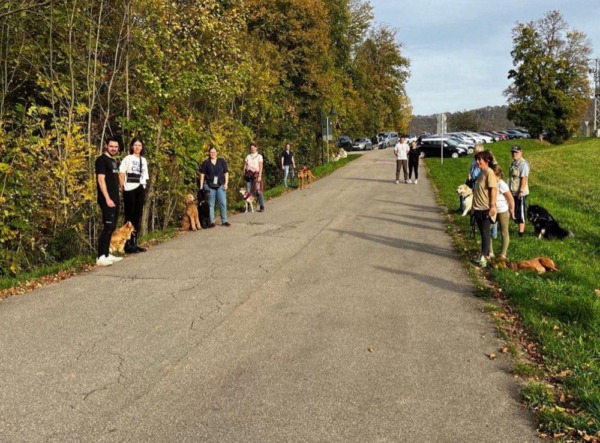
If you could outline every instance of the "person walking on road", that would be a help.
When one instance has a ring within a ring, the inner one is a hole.
[[[97,186],[97,201],[101,209],[102,213],[103,228],[98,239],[98,248],[96,265],[101,266],[109,266],[116,262],[121,261],[122,257],[116,257],[110,254],[110,243],[113,231],[115,231],[119,212],[119,196],[120,188],[118,163],[114,156],[119,152],[119,143],[115,138],[109,137],[106,141],[106,145],[103,154],[95,160],[95,170]]]
[[[404,183],[409,183],[408,176],[408,155],[409,147],[405,140],[405,136],[401,136],[400,140],[395,146],[393,152],[396,157],[396,184],[400,184],[400,170],[403,169]]]
[[[410,149],[408,153],[408,161],[409,177],[408,182],[411,183],[413,171],[415,176],[414,184],[418,184],[418,176],[419,160],[421,152],[417,145],[415,141],[410,143]]]
[[[210,191],[208,199],[210,223],[209,228],[215,228],[215,200],[219,203],[221,221],[223,226],[227,227],[231,226],[227,219],[227,197],[226,193],[229,179],[228,166],[227,162],[223,159],[217,157],[218,153],[216,148],[212,147],[209,150],[209,158],[202,163],[200,169],[200,189],[204,189]]]
[[[262,177],[264,163],[263,156],[257,152],[259,151],[255,143],[250,143],[250,154],[247,155],[244,162],[244,179],[246,183],[246,189],[248,193],[254,193],[258,196],[260,207],[259,212],[264,212],[263,182]]]
[[[123,190],[123,198],[125,217],[125,222],[131,221],[135,229],[130,239],[125,243],[125,252],[132,253],[144,252],[147,250],[138,245],[139,237],[141,230],[141,223],[143,208],[145,201],[145,190],[149,177],[147,161],[143,156],[144,152],[143,141],[137,137],[130,142],[130,154],[124,158],[119,167],[119,173],[120,185]]]
[[[294,179],[295,161],[293,153],[291,152],[291,148],[290,144],[286,144],[285,148],[281,155],[280,161],[283,172],[283,185],[284,189],[287,188],[287,180],[291,170],[291,186],[294,187]]]
[[[475,183],[473,198],[473,215],[478,226],[481,237],[481,252],[475,263],[482,267],[485,267],[490,257],[491,247],[491,223],[495,222],[496,218],[497,180],[494,170],[494,159],[493,154],[489,151],[484,151],[479,153],[475,157],[476,161],[481,171]]]
[[[509,173],[509,187],[515,201],[515,221],[518,225],[518,237],[523,237],[525,228],[525,220],[527,212],[527,197],[529,194],[528,178],[530,173],[530,164],[523,158],[522,149],[519,145],[515,145],[511,148],[511,152],[513,159]]]

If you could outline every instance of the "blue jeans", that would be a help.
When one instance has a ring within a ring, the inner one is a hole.
[[[211,224],[215,224],[215,201],[217,200],[219,204],[221,220],[222,224],[227,222],[227,202],[226,191],[224,190],[222,185],[215,189],[209,187],[206,183],[203,188],[210,191],[208,199],[209,207],[209,215]]]
[[[246,182],[246,191],[251,194],[253,194],[253,190],[255,190],[256,188],[255,183],[257,183],[253,180],[254,181]],[[264,208],[264,199],[262,191],[258,190],[256,190],[256,193],[258,197],[260,206]],[[260,187],[260,183],[258,186]]]
[[[283,166],[284,170],[284,174],[283,183],[284,188],[287,188],[287,180],[289,174],[291,177],[291,185],[293,188],[294,184],[294,170],[290,168],[290,165],[285,165]]]

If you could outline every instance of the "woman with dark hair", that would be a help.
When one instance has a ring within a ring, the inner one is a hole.
[[[147,250],[138,245],[143,208],[145,201],[145,190],[149,177],[147,161],[143,156],[144,152],[143,142],[140,138],[136,137],[131,140],[130,146],[129,155],[125,157],[121,163],[119,170],[120,183],[123,190],[125,219],[125,223],[129,221],[133,224],[135,230],[132,235],[130,240],[125,244],[125,252],[132,253],[144,252]]]
[[[493,154],[490,151],[486,150],[476,154],[475,158],[477,165],[481,171],[474,184],[473,205],[474,216],[481,235],[481,252],[475,262],[482,267],[485,267],[490,257],[491,245],[491,223],[495,223],[497,212],[496,206],[498,181],[494,171],[495,163]]]
[[[227,198],[226,194],[229,179],[228,166],[227,162],[222,158],[218,158],[218,153],[216,148],[212,147],[208,150],[209,158],[202,163],[200,167],[200,189],[208,190],[210,193],[208,197],[210,222],[209,228],[215,228],[215,201],[218,201],[219,205],[222,226],[229,227],[231,226],[227,219]]]

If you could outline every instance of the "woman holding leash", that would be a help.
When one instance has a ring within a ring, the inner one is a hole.
[[[491,152],[486,150],[476,154],[475,159],[481,171],[474,185],[473,203],[474,217],[480,232],[481,238],[481,252],[475,263],[482,267],[485,267],[490,257],[491,247],[491,223],[495,222],[497,214],[496,206],[497,196],[497,179],[494,170],[494,157]]]
[[[256,144],[252,143],[250,145],[250,152],[245,159],[243,172],[246,185],[246,189],[249,194],[255,192],[258,197],[260,206],[259,212],[265,212],[263,192],[264,183],[262,177],[264,162],[263,157],[258,151]]]
[[[143,156],[145,152],[141,138],[135,137],[131,141],[129,150],[130,154],[124,158],[119,167],[119,176],[121,188],[123,189],[123,196],[125,217],[125,223],[129,221],[133,224],[135,230],[125,245],[125,253],[133,253],[144,252],[147,250],[138,245],[139,235],[141,231],[141,222],[145,198],[145,190],[149,177],[147,161]]]
[[[227,219],[227,198],[226,193],[228,186],[229,175],[227,162],[223,159],[217,157],[218,153],[216,148],[212,147],[209,150],[209,158],[202,163],[200,169],[200,189],[207,189],[210,193],[208,197],[210,223],[209,228],[215,228],[215,201],[218,201],[220,210],[221,221],[223,226],[227,227],[231,226]]]

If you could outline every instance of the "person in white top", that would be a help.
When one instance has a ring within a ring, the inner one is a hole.
[[[244,179],[246,183],[246,189],[248,193],[252,193],[254,191],[257,195],[259,200],[260,208],[258,212],[265,212],[263,192],[264,184],[262,178],[264,162],[262,155],[258,153],[258,149],[255,143],[250,143],[250,152],[245,159],[244,164]]]
[[[125,219],[125,223],[129,221],[133,224],[135,230],[132,234],[131,239],[125,244],[125,252],[130,253],[146,252],[145,248],[140,247],[138,243],[144,203],[145,203],[145,191],[149,178],[147,160],[142,156],[144,152],[143,142],[140,138],[134,137],[130,144],[130,155],[126,156],[122,161],[119,168],[119,175],[120,183],[123,193]]]
[[[510,240],[509,235],[509,221],[515,217],[515,201],[508,185],[503,179],[503,172],[499,165],[495,165],[494,172],[498,180],[498,186],[496,203],[497,215],[497,219],[500,229],[502,240],[502,246],[499,258],[506,259],[506,256]]]
[[[397,159],[396,166],[396,184],[399,184],[400,172],[401,168],[403,170],[404,180],[405,183],[412,183],[408,178],[408,153],[410,149],[409,145],[407,144],[404,136],[401,136],[399,142],[395,146],[393,152]]]

